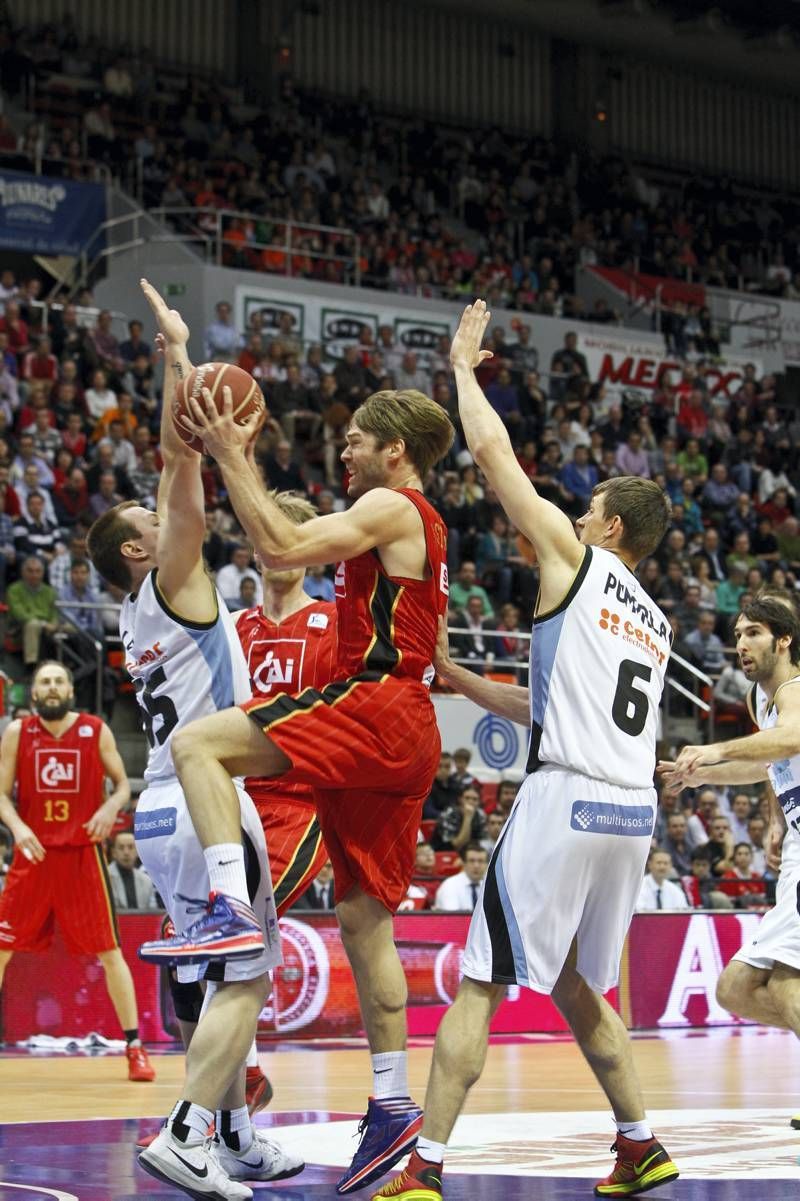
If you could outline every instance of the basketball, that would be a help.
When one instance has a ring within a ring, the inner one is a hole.
[[[194,367],[185,380],[178,380],[173,405],[173,420],[177,431],[186,444],[199,452],[203,452],[203,443],[180,422],[183,416],[193,419],[186,401],[187,395],[202,401],[202,390],[208,388],[219,412],[223,403],[223,386],[231,389],[234,419],[241,424],[253,413],[264,409],[263,395],[256,380],[249,373],[235,365],[216,362],[210,362]]]

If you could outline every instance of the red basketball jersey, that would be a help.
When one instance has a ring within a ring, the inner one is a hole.
[[[314,600],[278,624],[264,617],[259,606],[235,614],[236,627],[248,667],[254,698],[266,699],[282,693],[296,694],[309,687],[322,687],[333,679],[336,673],[337,651],[337,611],[335,603]],[[275,791],[285,799],[313,804],[313,794],[310,785],[292,783],[290,775],[269,780],[248,778],[244,786],[257,804],[263,793]]]
[[[417,508],[423,523],[429,572],[422,580],[388,576],[375,549],[338,565],[335,578],[338,618],[338,677],[348,678],[370,671],[429,682],[432,677],[432,663],[437,637],[437,618],[446,612],[448,599],[447,529],[440,516],[419,491],[412,489],[397,489]]]
[[[22,718],[16,770],[18,816],[33,830],[44,847],[86,846],[93,842],[83,827],[102,802],[105,772],[99,750],[99,740],[103,724],[99,717],[79,712],[75,721],[59,739],[49,733],[37,715]]]

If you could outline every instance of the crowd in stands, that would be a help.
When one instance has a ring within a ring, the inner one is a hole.
[[[745,287],[778,296],[800,298],[800,210],[796,200],[747,193],[727,179],[649,173],[615,155],[599,158],[538,136],[522,137],[494,128],[468,130],[379,112],[367,94],[348,99],[306,91],[287,76],[266,109],[243,104],[241,95],[218,80],[175,74],[167,84],[147,56],[79,39],[71,18],[52,26],[0,30],[0,66],[6,90],[21,92],[34,76],[40,112],[18,132],[0,122],[0,147],[24,169],[44,153],[47,172],[81,179],[99,161],[119,176],[133,162],[146,205],[197,209],[195,227],[213,233],[215,209],[237,214],[223,222],[224,262],[257,270],[286,272],[286,221],[295,223],[291,271],[336,283],[353,276],[354,232],[360,236],[359,269],[365,285],[402,293],[453,298],[480,294],[494,306],[603,322],[615,321],[615,313],[602,301],[587,312],[573,285],[577,266],[618,266],[724,287]],[[677,304],[667,336],[712,352],[719,342],[706,311]],[[79,82],[87,99],[76,113],[65,103],[64,75]]]

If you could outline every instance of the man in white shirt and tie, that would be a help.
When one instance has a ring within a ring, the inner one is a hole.
[[[688,909],[689,905],[682,887],[668,878],[674,869],[670,855],[665,851],[656,849],[651,852],[648,866],[649,870],[644,878],[636,906],[636,911]]]
[[[436,892],[434,908],[440,911],[463,911],[472,912],[478,902],[480,887],[488,868],[489,857],[487,852],[480,842],[467,842],[460,852],[464,866],[461,872],[444,880]]]

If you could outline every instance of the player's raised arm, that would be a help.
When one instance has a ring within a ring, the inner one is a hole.
[[[470,452],[496,492],[506,514],[521,533],[531,541],[542,564],[561,561],[574,571],[581,561],[584,552],[575,535],[572,523],[565,513],[539,495],[517,462],[507,430],[483,393],[473,371],[491,353],[480,348],[490,316],[483,301],[479,300],[465,309],[451,346],[450,357],[456,380],[460,416]]]
[[[156,319],[164,350],[164,376],[160,439],[164,468],[159,485],[157,508],[160,521],[158,585],[168,602],[193,619],[208,620],[214,616],[216,605],[211,588],[198,589],[194,588],[203,573],[202,546],[205,534],[204,497],[200,470],[201,456],[186,444],[175,429],[172,413],[177,381],[186,377],[191,369],[187,348],[189,330],[178,312],[168,308],[162,297],[148,281],[142,279],[141,286]],[[190,609],[184,609],[179,602],[190,594]]]
[[[44,859],[46,851],[35,834],[26,823],[21,820],[11,797],[13,792],[21,727],[21,722],[15,719],[6,729],[0,742],[0,821],[8,827],[20,852],[31,862],[40,862]]]

